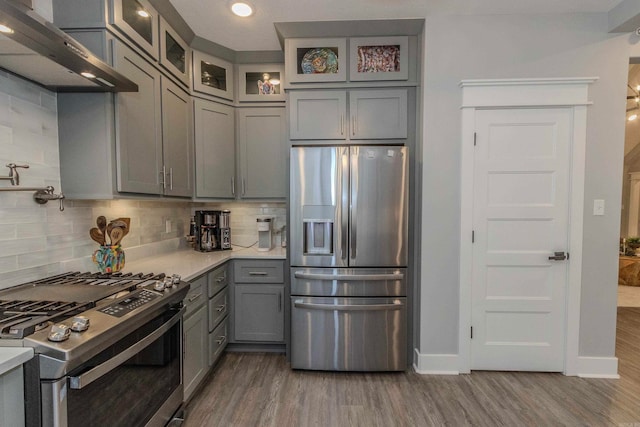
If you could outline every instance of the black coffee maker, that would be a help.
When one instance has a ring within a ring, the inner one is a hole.
[[[231,250],[230,215],[230,210],[210,210],[208,211],[196,211],[194,216],[195,222],[195,244],[194,249],[204,252],[220,250]]]

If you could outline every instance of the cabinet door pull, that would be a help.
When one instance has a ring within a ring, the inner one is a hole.
[[[356,125],[357,121],[356,120],[356,116],[355,116],[353,117],[352,118],[352,135],[355,136],[356,134]]]
[[[231,192],[234,197],[235,195],[235,178],[233,177],[231,177]]]
[[[278,312],[282,312],[282,292],[279,292],[278,295]]]
[[[242,196],[245,196],[246,190],[246,186],[245,179],[243,176],[242,181]]]
[[[219,305],[216,309],[216,311],[221,312],[225,310],[226,308],[226,304],[222,304],[224,305]]]
[[[222,335],[224,336],[219,336],[219,339],[215,342],[219,345],[225,342],[226,340],[226,336]]]
[[[199,293],[195,295],[190,298],[189,297],[189,302],[193,302],[194,301],[202,296],[202,293]]]
[[[218,283],[221,283],[225,281],[226,280],[226,276],[221,276],[216,279],[217,284]]]
[[[173,190],[173,169],[171,166],[169,169],[170,190]]]
[[[164,190],[165,188],[166,190],[166,168],[164,164],[162,167],[162,171],[160,174],[161,179],[160,184]]]
[[[257,271],[250,271],[249,274],[251,276],[267,276],[268,274],[267,272]]]
[[[340,134],[343,135],[344,135],[344,115],[341,114],[340,121]]]

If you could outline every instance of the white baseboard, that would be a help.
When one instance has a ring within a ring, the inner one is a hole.
[[[416,348],[414,351],[414,369],[418,374],[445,375],[459,375],[458,358],[458,354],[420,354]]]
[[[577,376],[585,378],[604,378],[619,379],[618,370],[618,359],[615,357],[578,357],[578,365]]]

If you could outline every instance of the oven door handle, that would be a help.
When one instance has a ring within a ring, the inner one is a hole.
[[[181,320],[186,308],[184,307],[162,325],[144,338],[125,350],[101,364],[77,376],[69,377],[69,384],[71,389],[81,389],[85,387],[114,369],[121,365],[135,355],[151,344],[165,333],[172,327]]]

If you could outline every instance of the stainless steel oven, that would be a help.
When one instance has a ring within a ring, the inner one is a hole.
[[[122,273],[107,274],[74,272],[54,276],[0,291],[0,346],[33,347],[35,357],[25,365],[25,417],[27,427],[110,426],[165,426],[181,408],[183,398],[182,360],[183,300],[189,289],[189,284],[180,280],[180,276]]]
[[[142,326],[59,379],[40,381],[42,405],[42,425],[55,427],[94,426],[164,426],[171,418],[176,408],[181,404],[183,397],[181,356],[182,346],[182,317],[184,309],[167,311]]]

